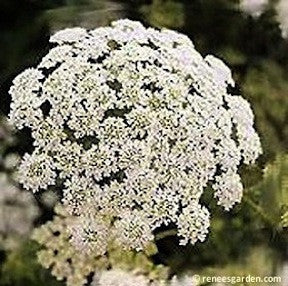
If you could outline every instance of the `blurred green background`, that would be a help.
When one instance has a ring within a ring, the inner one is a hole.
[[[177,237],[165,238],[157,243],[159,252],[154,258],[154,263],[163,263],[171,267],[173,273],[188,271],[205,275],[252,275],[261,276],[278,275],[282,277],[282,285],[288,286],[288,114],[288,40],[285,39],[288,15],[288,7],[276,0],[266,1],[265,5],[255,6],[256,0],[245,0],[249,5],[243,6],[240,0],[188,0],[184,1],[168,0],[132,0],[128,1],[102,0],[0,0],[0,84],[1,88],[0,101],[0,174],[5,175],[12,186],[19,188],[13,178],[13,167],[11,157],[21,155],[32,148],[30,133],[26,130],[16,133],[8,127],[5,119],[8,114],[10,101],[8,90],[14,76],[29,66],[36,65],[49,48],[48,40],[50,34],[62,28],[76,26],[92,28],[109,24],[113,19],[128,18],[142,21],[145,25],[173,28],[188,35],[202,54],[213,54],[224,60],[233,71],[237,83],[236,90],[251,102],[255,115],[257,129],[261,137],[264,153],[255,166],[242,168],[241,173],[245,186],[245,194],[242,203],[229,213],[222,211],[209,196],[204,199],[209,208],[214,209],[209,238],[206,242],[189,247],[179,247]],[[38,246],[29,241],[29,230],[24,235],[17,232],[19,224],[28,222],[14,219],[6,228],[0,226],[0,286],[64,285],[52,277],[38,265],[35,256]],[[38,194],[33,199],[38,211],[37,215],[31,217],[31,228],[51,219],[53,204],[58,199],[49,194]],[[4,206],[11,204],[16,208],[23,207],[23,202],[4,199],[8,189],[0,180],[0,221],[4,221]]]

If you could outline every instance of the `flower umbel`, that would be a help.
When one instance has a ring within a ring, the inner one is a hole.
[[[36,68],[31,68],[16,77],[10,90],[12,98],[10,120],[19,128],[28,127],[32,129],[35,148],[33,153],[25,155],[19,170],[20,181],[25,187],[35,192],[55,184],[59,178],[63,183],[63,203],[75,218],[70,228],[72,245],[90,253],[105,253],[104,237],[115,240],[125,248],[142,249],[153,239],[153,231],[161,225],[176,224],[182,244],[204,241],[209,228],[209,210],[199,203],[202,193],[214,189],[218,203],[227,210],[242,199],[242,185],[237,171],[241,161],[247,164],[254,163],[261,152],[260,140],[253,127],[254,119],[249,103],[238,94],[233,93],[234,82],[229,69],[222,61],[210,55],[203,58],[196,50],[189,38],[179,33],[164,29],[160,31],[129,20],[120,20],[107,27],[87,31],[81,28],[64,29],[50,38],[55,45]]]

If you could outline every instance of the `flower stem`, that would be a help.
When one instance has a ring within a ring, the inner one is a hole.
[[[175,229],[170,229],[172,230],[168,230],[161,232],[157,233],[155,236],[155,241],[161,240],[167,237],[171,236],[175,236],[177,234],[177,230]]]

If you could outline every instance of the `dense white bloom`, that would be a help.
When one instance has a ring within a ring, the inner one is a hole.
[[[71,242],[71,225],[78,226],[75,222],[75,216],[71,216],[64,205],[57,204],[55,208],[55,215],[53,219],[40,227],[34,230],[32,238],[42,245],[42,249],[38,253],[38,260],[46,269],[50,268],[53,275],[59,280],[65,280],[67,286],[79,286],[88,285],[89,278],[95,274],[95,283],[99,281],[99,274],[106,273],[107,269],[118,270],[120,268],[130,273],[137,274],[137,276],[146,277],[144,281],[148,281],[147,277],[156,281],[168,279],[168,268],[161,264],[154,265],[150,259],[157,251],[156,245],[152,242],[145,252],[136,252],[133,250],[124,249],[113,241],[109,241],[107,254],[102,256],[90,255],[87,251],[87,245],[81,242],[82,240]],[[80,236],[76,237],[87,237],[88,232],[83,236],[84,233],[78,228]],[[98,222],[98,230],[103,226],[101,219]],[[89,224],[84,222],[86,230],[90,229]],[[107,283],[114,279],[108,280],[103,278]],[[81,244],[79,248],[74,242]],[[135,280],[140,283],[141,278]],[[103,243],[107,245],[107,241]],[[104,229],[103,233],[107,232]],[[118,280],[121,280],[122,275]],[[90,238],[94,240],[93,236]],[[163,286],[162,284],[156,286]]]
[[[224,173],[220,176],[216,176],[216,182],[213,186],[213,187],[216,191],[214,195],[218,200],[218,204],[224,206],[225,210],[229,210],[234,204],[240,202],[242,197],[243,187],[241,183],[241,179],[239,175],[232,172],[226,172],[228,173]]]
[[[80,217],[75,220],[72,225],[69,225],[69,228],[72,235],[71,243],[78,249],[89,255],[93,254],[94,256],[106,254],[107,246],[108,242],[107,237],[109,237],[109,229],[107,224],[103,221],[101,217],[97,218],[93,217],[92,219],[88,216]]]
[[[75,218],[70,230],[73,244],[92,253],[104,253],[105,244],[100,246],[103,237],[113,239],[126,248],[142,249],[153,237],[153,232],[158,226],[172,224],[177,225],[182,244],[204,240],[209,228],[209,211],[198,203],[203,192],[213,189],[220,205],[228,209],[241,199],[242,185],[237,172],[241,161],[247,164],[254,163],[261,151],[259,138],[253,127],[254,119],[249,103],[239,95],[231,94],[234,83],[230,69],[220,60],[210,55],[204,58],[197,52],[189,38],[176,32],[164,29],[160,31],[145,27],[140,23],[127,20],[120,20],[107,27],[87,31],[81,28],[66,29],[55,34],[50,40],[56,45],[43,59],[38,67],[26,70],[15,79],[10,90],[12,98],[10,119],[18,128],[31,127],[35,149],[32,155],[25,155],[19,171],[20,182],[26,187],[35,191],[49,187],[59,181],[63,183],[63,203]]]
[[[182,212],[179,216],[177,223],[179,235],[183,237],[183,238],[180,242],[181,245],[186,245],[190,241],[193,245],[197,240],[204,241],[206,236],[208,232],[209,222],[209,213],[207,209],[196,202],[190,202],[188,206],[183,208]]]
[[[249,14],[254,17],[257,17],[261,15],[266,7],[269,1],[270,0],[242,0],[240,5],[241,5],[242,10],[248,14]]]
[[[116,236],[116,240],[125,248],[133,248],[137,250],[143,249],[147,243],[153,239],[151,228],[151,224],[143,212],[136,211],[130,212],[125,213],[120,216],[121,219],[116,221],[115,224]]]
[[[20,166],[18,175],[19,179],[19,182],[23,184],[26,189],[30,189],[34,192],[38,191],[40,188],[44,189],[51,185],[55,183],[56,174],[54,170],[55,170],[53,159],[49,156],[44,153],[33,153],[32,155],[26,154],[24,156]]]

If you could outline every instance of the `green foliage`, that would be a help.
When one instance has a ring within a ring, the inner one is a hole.
[[[217,267],[209,267],[205,268],[200,272],[202,276],[210,277],[214,276],[218,277],[219,276],[228,277],[226,276],[235,277],[247,277],[251,276],[258,277],[275,276],[277,275],[275,267],[279,262],[274,252],[270,249],[264,246],[258,246],[251,249],[245,256],[240,259],[231,262],[225,266]],[[272,283],[257,282],[259,283],[253,283],[253,285],[258,286],[268,286]],[[251,285],[248,283],[243,284],[242,282],[233,284],[234,285],[242,286],[245,285]]]
[[[273,162],[268,164],[264,171],[264,176],[263,180],[249,191],[253,193],[258,195],[258,205],[259,209],[270,221],[276,228],[281,226],[287,226],[287,222],[288,214],[287,216],[288,202],[288,154],[279,154]]]
[[[177,28],[181,28],[184,24],[185,19],[184,18],[184,6],[181,2],[172,0],[153,0],[150,5],[144,5],[140,7],[140,11],[149,23],[153,26],[158,27]]]
[[[255,112],[257,125],[261,138],[266,157],[271,158],[278,152],[287,151],[288,141],[288,127],[287,123],[288,117],[288,79],[285,71],[277,62],[265,61],[258,66],[249,69],[244,79],[243,88],[244,95],[248,98],[252,105]]]
[[[168,272],[168,268],[163,265],[155,265],[151,259],[150,259],[149,255],[157,253],[157,249],[156,249],[154,244],[151,244],[150,249],[145,254],[140,252],[126,251],[121,250],[118,246],[109,251],[109,263],[113,266],[124,270],[137,272],[139,273],[143,273],[149,276],[150,279],[167,279]]]

